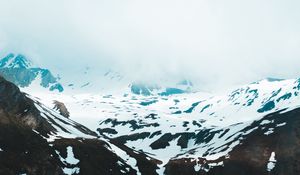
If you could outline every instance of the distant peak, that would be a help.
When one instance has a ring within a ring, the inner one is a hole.
[[[264,79],[270,82],[281,81],[285,80],[283,79],[270,77],[267,77],[268,78]]]
[[[193,83],[189,80],[185,79],[177,83],[177,85],[192,86],[193,86]]]
[[[252,84],[258,84],[262,82],[277,82],[285,80],[285,79],[276,78],[268,77],[264,79],[261,79],[261,80],[251,83]]]
[[[11,53],[9,54],[0,61],[0,67],[3,68],[27,68],[31,67],[32,64],[30,60],[28,60],[25,56],[20,54],[16,55],[15,55]]]

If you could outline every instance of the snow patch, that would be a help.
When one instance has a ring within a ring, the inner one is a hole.
[[[281,127],[287,124],[286,122],[278,124],[277,123],[276,127]]]
[[[66,165],[68,166],[69,165],[73,166],[77,165],[80,161],[74,157],[73,148],[70,146],[68,146],[67,149],[67,157],[65,159],[62,157],[61,157],[59,152],[57,150],[56,152],[59,156],[60,160]],[[64,168],[63,169],[64,173],[68,175],[71,175],[75,173],[79,173],[81,168],[77,167],[72,168],[66,167]]]
[[[272,135],[270,134],[274,133],[274,128],[269,128],[267,132],[264,133],[264,135]]]
[[[272,171],[275,167],[276,166],[276,162],[277,162],[275,158],[275,152],[272,152],[270,157],[269,160],[269,161],[267,165],[267,170],[268,172]]]

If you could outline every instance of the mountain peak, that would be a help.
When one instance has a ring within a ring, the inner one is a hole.
[[[281,81],[286,80],[284,79],[271,77],[266,77],[268,78],[264,79],[270,82]]]
[[[22,88],[26,87],[33,86],[35,81],[40,85],[37,85],[45,88],[49,88],[50,91],[58,90],[60,92],[64,91],[62,85],[57,81],[60,79],[54,76],[53,75],[50,70],[43,68],[37,67],[33,67],[34,64],[28,59],[23,55],[20,54],[16,55],[12,53],[11,53],[7,55],[7,56],[0,60],[0,75],[2,76],[9,81],[10,81]]]
[[[0,67],[3,68],[27,68],[31,67],[32,64],[30,60],[28,60],[25,56],[20,54],[16,55],[12,53],[9,54],[1,60],[0,61]]]

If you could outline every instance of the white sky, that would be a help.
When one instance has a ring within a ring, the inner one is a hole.
[[[87,66],[102,68],[110,68],[123,72],[134,79],[145,79],[151,81],[165,77],[177,79],[185,77],[201,83],[207,88],[216,88],[254,81],[265,77],[294,78],[300,77],[300,0],[294,0],[164,0],[68,0],[0,0],[0,55],[2,56],[10,52],[23,53],[43,66],[58,70],[65,70]]]

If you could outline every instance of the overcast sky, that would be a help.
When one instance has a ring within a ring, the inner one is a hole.
[[[2,56],[9,52],[22,53],[28,56],[39,64],[53,69],[62,70],[90,66],[115,69],[137,79],[146,79],[150,81],[159,77],[179,78],[184,77],[201,82],[206,87],[220,87],[246,83],[266,77],[293,78],[300,77],[300,0],[294,0],[164,0],[80,0],[0,0],[0,55]]]

